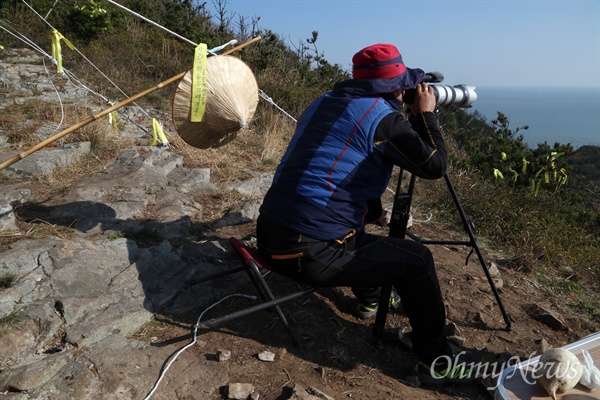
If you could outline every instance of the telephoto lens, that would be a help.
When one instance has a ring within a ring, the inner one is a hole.
[[[445,85],[429,85],[434,88],[434,92],[437,106],[453,104],[461,108],[470,108],[477,99],[477,95],[475,91],[475,86],[465,85],[464,84],[451,86]]]
[[[436,84],[430,84],[429,86],[433,87],[437,106],[448,105],[454,105],[461,108],[470,108],[477,99],[477,95],[475,91],[475,86],[461,84],[452,86]],[[407,104],[413,104],[416,89],[409,89],[404,92],[403,97],[403,102]]]

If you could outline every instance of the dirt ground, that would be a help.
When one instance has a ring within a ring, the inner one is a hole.
[[[387,319],[385,341],[377,344],[372,333],[374,319],[365,321],[353,316],[355,301],[348,288],[326,288],[281,306],[297,334],[304,339],[305,347],[295,347],[273,311],[262,311],[236,320],[209,331],[199,331],[199,345],[190,350],[207,359],[215,359],[220,350],[230,350],[230,379],[232,383],[251,383],[263,400],[282,400],[291,398],[295,384],[315,388],[338,400],[344,398],[377,400],[408,399],[491,399],[490,380],[482,380],[465,386],[436,388],[418,386],[413,371],[415,360],[410,350],[398,340],[398,329],[410,330],[407,318],[402,314],[390,313]],[[473,361],[494,363],[497,372],[508,365],[514,365],[517,356],[521,361],[539,354],[548,346],[563,346],[600,330],[600,324],[592,322],[574,308],[568,294],[559,297],[520,271],[518,264],[508,262],[510,255],[492,251],[479,242],[485,261],[497,263],[501,277],[496,283],[504,307],[514,321],[509,331],[477,257],[474,253],[465,266],[470,247],[454,245],[431,245],[447,309],[447,317],[454,329],[451,333]],[[447,240],[467,240],[468,236],[459,231],[449,235],[447,228],[442,229],[432,224],[419,224],[410,229],[421,238]],[[204,320],[238,309],[252,301],[241,297],[235,297],[206,312]],[[224,239],[233,236],[246,239],[254,234],[254,224],[221,229],[215,233]],[[269,282],[275,294],[286,294],[302,286],[270,273]],[[194,316],[187,327],[167,326],[160,331],[163,339],[188,336],[198,316]],[[540,307],[550,312],[555,318],[541,322],[535,316]],[[265,350],[275,354],[274,362],[263,362],[256,356]],[[256,294],[250,284],[239,293]],[[387,228],[371,228],[387,235]],[[222,394],[216,394],[214,400],[228,398]]]

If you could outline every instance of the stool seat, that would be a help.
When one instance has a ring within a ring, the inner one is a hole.
[[[297,337],[291,328],[287,319],[281,310],[280,305],[311,293],[315,291],[316,287],[311,287],[304,289],[279,297],[274,296],[263,276],[260,270],[265,270],[270,271],[268,265],[260,256],[257,250],[234,237],[230,237],[229,241],[232,246],[239,256],[243,266],[229,271],[213,275],[202,280],[209,281],[212,279],[245,270],[248,274],[250,279],[257,291],[260,297],[261,303],[229,314],[199,323],[199,327],[208,329],[231,320],[245,316],[264,309],[273,308],[276,312],[280,320],[296,347],[302,347],[302,343]]]

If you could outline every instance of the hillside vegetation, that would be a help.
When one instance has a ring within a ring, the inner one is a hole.
[[[600,147],[585,146],[576,150],[570,145],[541,143],[535,148],[528,147],[519,133],[527,127],[512,127],[501,109],[494,121],[487,121],[478,114],[451,107],[441,107],[440,117],[451,151],[450,176],[467,214],[474,222],[478,234],[495,246],[511,253],[511,266],[551,289],[559,296],[569,293],[579,299],[572,304],[597,322],[600,318]],[[171,34],[102,0],[33,0],[27,3],[16,0],[4,0],[0,5],[0,44],[6,48],[30,47],[33,43],[48,54],[52,54],[51,37],[54,28],[74,45],[74,51],[62,40],[62,64],[95,91],[115,102],[125,99],[123,93],[136,94],[190,68],[193,61],[194,47]],[[262,25],[258,16],[242,16],[229,9],[225,0],[213,0],[218,13],[211,16],[204,4],[185,0],[120,0],[120,4],[195,43],[206,43],[209,49],[236,39],[241,43],[260,35],[262,40],[235,53],[251,67],[262,90],[290,115],[297,116],[312,99],[331,88],[334,82],[348,78],[350,73],[338,65],[329,63],[318,47],[318,32],[314,30],[304,42],[291,45]],[[273,171],[293,131],[293,121],[270,103],[262,101],[248,132],[254,143],[247,147],[243,156],[230,145],[203,151],[191,148],[175,138],[172,144],[184,155],[189,166],[207,166],[213,169],[213,179],[222,180],[250,171]],[[422,182],[417,187],[413,208],[435,213],[436,217],[456,221],[455,207],[443,182]],[[46,124],[59,116],[35,111],[40,105],[26,103],[0,112],[0,124],[3,128],[20,119],[36,119]],[[143,97],[138,103],[141,107],[158,109],[169,116],[175,84]],[[98,159],[90,160],[85,169],[114,155],[114,144],[96,140],[96,146],[105,146]],[[12,142],[25,147],[35,140],[22,132],[12,132]],[[56,108],[57,104],[48,104],[46,109]],[[392,202],[390,194],[384,201]]]

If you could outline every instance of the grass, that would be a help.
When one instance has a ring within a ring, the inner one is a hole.
[[[3,317],[0,317],[0,330],[5,328],[9,328],[13,327],[17,324],[24,319],[24,317],[23,313],[19,310],[13,310],[11,313]]]
[[[250,178],[249,172],[272,172],[279,161],[293,132],[293,121],[286,117],[281,116],[277,110],[259,105],[255,117],[255,121],[245,130],[240,133],[233,141],[222,147],[205,149],[195,148],[187,144],[176,134],[169,136],[169,140],[173,144],[175,152],[183,157],[185,166],[189,168],[209,168],[211,172],[211,182],[218,183],[229,182]]]
[[[149,228],[144,227],[140,230],[136,231],[113,231],[107,236],[107,240],[112,241],[122,238],[126,238],[135,242],[142,247],[149,247],[157,245],[163,241],[164,241],[164,237],[157,232]]]
[[[581,300],[574,304],[577,309],[582,311],[586,313],[590,318],[592,320],[600,323],[600,303],[593,302],[586,302]]]
[[[555,278],[549,277],[540,272],[536,272],[535,275],[537,281],[541,284],[550,289],[558,295],[561,295],[569,293],[577,293],[579,294],[583,292],[583,289],[580,283],[573,281],[569,279],[565,279]]]
[[[0,276],[0,288],[8,288],[12,286],[16,283],[17,279],[16,275],[12,273],[1,273]]]
[[[166,317],[156,317],[148,322],[140,329],[136,333],[132,335],[132,338],[137,340],[144,341],[154,341],[166,339],[172,334],[173,326],[179,324]]]
[[[126,237],[126,236],[123,232],[119,231],[114,231],[116,232],[113,232],[108,235],[107,240],[112,241],[117,240],[117,239]]]

